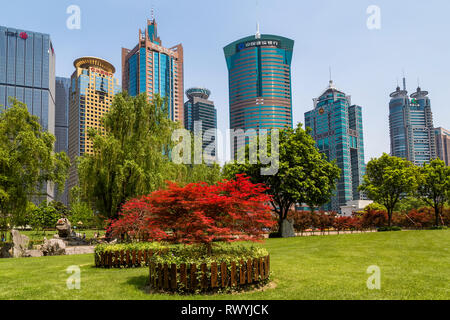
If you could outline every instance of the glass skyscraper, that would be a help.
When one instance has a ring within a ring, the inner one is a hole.
[[[70,86],[71,82],[69,78],[60,77],[56,77],[55,109],[55,135],[56,139],[55,148],[55,152],[64,152],[68,155],[68,138],[69,116],[69,108]],[[58,190],[54,191],[56,192],[55,199],[67,205],[68,203],[68,189],[66,183],[66,187],[63,194],[58,194]]]
[[[362,116],[362,109],[360,106],[351,104],[351,97],[339,90],[334,86],[331,80],[329,86],[317,99],[314,99],[314,109],[305,113],[305,127],[309,127],[312,129],[311,134],[315,141],[320,152],[325,154],[328,160],[336,160],[338,166],[341,170],[341,176],[337,184],[337,190],[329,203],[322,208],[325,210],[340,211],[340,207],[346,205],[349,201],[356,200],[363,200],[365,196],[358,191],[358,186],[362,183],[366,168],[364,156],[364,146]]]
[[[228,45],[224,49],[229,75],[230,129],[253,129],[257,130],[262,129],[281,129],[287,127],[292,127],[291,67],[294,41],[290,39],[274,35],[262,35],[258,33],[254,36],[250,36],[236,41]],[[242,146],[235,140],[231,144],[233,155]]]
[[[0,26],[0,106],[10,107],[9,97],[14,97],[26,104],[30,113],[38,117],[42,127],[51,133],[55,135],[55,54],[51,40],[50,35],[41,33],[11,28]],[[37,204],[45,199],[51,200],[54,196],[54,187],[49,183],[42,187],[42,196],[32,200]]]
[[[186,129],[194,132],[195,128],[195,124],[201,122],[201,128],[202,138],[207,130],[217,130],[217,112],[213,102],[209,100],[210,94],[211,94],[210,90],[202,88],[190,88],[186,92],[188,99],[184,106],[184,124]],[[216,142],[216,133],[209,141],[205,140],[203,142],[203,151],[209,145],[214,142]],[[216,153],[210,154],[215,157]]]
[[[161,40],[158,36],[157,31],[157,24],[155,19],[147,20],[147,27],[144,32],[139,29],[139,41],[135,48],[131,50],[122,48],[122,89],[127,92],[132,96],[136,96],[142,93],[146,93],[151,102],[155,94],[159,94],[163,98],[167,99],[169,118],[174,121],[184,122],[183,118],[184,114],[183,110],[184,98],[183,73],[183,46],[180,44],[171,48],[163,48]]]
[[[437,157],[442,160],[444,161],[447,166],[450,166],[450,131],[445,129],[441,127],[435,129],[436,145]]]
[[[74,61],[75,72],[71,76],[70,96],[69,103],[69,156],[72,165],[69,171],[69,179],[68,186],[69,190],[76,185],[78,179],[75,164],[76,158],[86,153],[90,154],[93,153],[93,144],[88,137],[88,128],[94,128],[101,132],[105,132],[100,119],[110,110],[114,95],[118,93],[121,89],[116,78],[114,77],[115,67],[106,60],[93,57],[82,57]]]
[[[422,91],[420,87],[409,97],[406,88],[406,82],[403,78],[403,90],[398,86],[395,92],[391,93],[390,97],[389,110],[390,135],[391,145],[391,155],[406,159],[417,165],[422,165],[432,159],[436,159],[436,145],[430,101],[427,91]]]

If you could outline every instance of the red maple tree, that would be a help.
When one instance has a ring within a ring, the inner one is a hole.
[[[264,192],[268,189],[263,185],[251,183],[249,178],[243,175],[237,175],[235,180],[219,182],[215,185],[209,185],[205,183],[195,183],[182,186],[169,182],[166,189],[156,191],[146,196],[128,201],[124,206],[119,219],[111,222],[109,230],[113,236],[119,237],[126,233],[131,239],[143,239],[153,241],[165,241],[173,243],[198,244],[205,244],[211,254],[212,242],[217,241],[231,242],[236,241],[258,241],[262,239],[263,229],[273,226],[276,222],[271,213],[271,209],[268,204],[271,198]]]

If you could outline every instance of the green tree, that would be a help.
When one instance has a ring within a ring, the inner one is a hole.
[[[450,167],[445,165],[445,162],[439,159],[435,159],[430,162],[425,164],[420,170],[419,181],[417,191],[417,196],[429,205],[433,207],[435,215],[435,225],[439,227],[439,217],[441,216],[445,204],[448,199],[450,187]]]
[[[418,209],[427,206],[427,203],[421,199],[413,196],[409,196],[399,200],[399,201],[396,206],[395,209],[396,212],[407,213],[414,209]]]
[[[97,220],[92,209],[87,202],[83,200],[82,192],[80,187],[76,186],[70,190],[70,205],[69,220],[73,226],[78,226],[80,221],[82,224],[82,226],[87,228],[95,226],[98,221]]]
[[[278,172],[273,175],[261,175],[261,169],[268,166],[261,163],[259,155],[257,164],[250,164],[247,156],[245,164],[233,163],[227,164],[224,168],[224,174],[226,178],[231,179],[237,174],[247,174],[254,183],[263,183],[269,188],[268,192],[272,197],[272,207],[278,218],[279,230],[282,234],[283,221],[287,219],[290,209],[296,204],[306,203],[312,208],[323,205],[329,201],[336,186],[336,182],[340,175],[340,170],[334,162],[327,161],[322,153],[316,148],[314,140],[309,133],[309,128],[306,132],[299,123],[296,129],[287,128],[279,131],[279,141]],[[268,150],[268,155],[272,156],[272,150]],[[270,135],[268,145],[272,145]],[[249,151],[248,145],[246,151],[247,155]]]
[[[45,229],[54,228],[61,216],[55,208],[45,201],[38,207],[32,211],[30,219],[30,223],[34,230],[39,231],[44,231],[45,235]]]
[[[388,226],[391,227],[392,223],[392,215],[395,207],[400,200],[413,193],[417,186],[417,168],[410,162],[402,158],[394,157],[384,153],[379,159],[373,159],[367,164],[366,173],[363,184],[359,188],[360,191],[365,191],[369,198],[380,204],[384,205],[388,213]]]
[[[11,226],[23,220],[29,200],[32,196],[42,196],[42,185],[46,182],[52,182],[58,185],[61,193],[64,187],[70,162],[65,152],[57,153],[53,152],[55,137],[40,126],[39,119],[28,112],[26,105],[14,99],[11,99],[12,107],[0,111],[0,219],[3,226]]]
[[[93,142],[93,154],[85,154],[79,159],[78,168],[79,183],[84,196],[98,213],[105,218],[117,218],[122,205],[129,199],[143,194],[147,194],[164,186],[166,180],[177,180],[178,166],[171,162],[169,158],[172,131],[180,125],[168,119],[167,103],[157,95],[150,104],[145,93],[133,98],[126,93],[121,93],[115,96],[110,112],[106,114],[103,120],[104,133],[98,132],[91,128],[88,134],[89,140]]]

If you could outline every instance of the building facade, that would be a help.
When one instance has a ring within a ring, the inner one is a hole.
[[[69,157],[72,163],[69,173],[69,179],[68,186],[69,190],[77,184],[78,180],[75,163],[76,159],[86,153],[93,154],[93,145],[87,135],[89,128],[93,128],[100,132],[104,133],[104,129],[101,123],[101,119],[110,109],[114,95],[120,91],[118,80],[114,77],[115,67],[106,60],[93,57],[82,57],[74,61],[75,72],[71,75],[71,80],[69,104]]]
[[[38,117],[42,127],[50,133],[55,134],[55,54],[50,35],[41,33],[11,28],[0,26],[0,106],[9,107],[10,103],[9,99],[13,97],[26,104],[29,112]],[[38,204],[46,199],[50,201],[54,198],[54,189],[51,183],[46,183],[39,192],[40,196],[33,197],[33,202]]]
[[[210,153],[214,158],[217,154],[216,150],[217,146],[216,133],[210,137],[205,137],[205,132],[217,129],[217,111],[214,105],[214,102],[209,100],[210,94],[211,94],[210,90],[203,88],[190,88],[186,92],[188,99],[184,106],[184,124],[186,129],[196,133],[196,129],[202,134],[203,142],[202,146],[204,151],[209,146],[214,145],[214,150]],[[195,127],[201,125],[201,127]]]
[[[224,50],[229,76],[230,129],[240,129],[244,130],[253,129],[257,131],[261,129],[282,129],[286,127],[292,127],[291,65],[294,44],[294,40],[274,35],[262,35],[258,33],[254,36],[250,36],[236,41],[226,46]],[[231,153],[235,155],[237,150],[246,144],[234,137],[231,143]]]
[[[151,102],[155,94],[159,94],[163,98],[167,99],[168,110],[169,118],[174,121],[178,121],[184,123],[183,119],[184,115],[183,108],[184,102],[183,57],[183,46],[179,44],[171,48],[163,47],[161,40],[158,36],[157,31],[157,24],[155,19],[147,20],[147,27],[144,32],[139,29],[139,41],[135,48],[131,50],[122,48],[122,89],[127,92],[132,96],[136,96],[142,93],[146,93]]]
[[[55,153],[64,152],[68,155],[68,139],[69,117],[69,108],[70,86],[71,82],[69,78],[56,77],[55,96],[55,135],[56,139],[55,148]],[[64,193],[60,194],[55,189],[55,199],[67,205],[68,203],[68,190],[67,183],[65,188]]]
[[[440,159],[444,161],[447,166],[450,166],[450,131],[440,127],[435,129],[436,146],[437,156]]]
[[[332,197],[331,202],[323,207],[324,210],[340,211],[340,207],[346,206],[349,201],[360,200],[364,200],[364,194],[361,194],[358,190],[359,185],[362,184],[365,173],[366,167],[364,155],[364,147],[362,113],[362,107],[351,104],[351,97],[336,88],[331,80],[329,86],[317,99],[314,99],[314,109],[305,113],[305,127],[311,128],[311,134],[315,141],[320,152],[324,154],[329,161],[336,160],[338,166],[341,170],[341,176],[337,184],[337,189]]]
[[[389,105],[390,141],[391,139],[391,155],[406,159],[416,165],[420,166],[429,161],[436,158],[436,143],[430,101],[427,91],[422,91],[419,86],[416,92],[408,96],[405,78],[403,84],[403,91],[399,87],[390,95],[391,99]]]

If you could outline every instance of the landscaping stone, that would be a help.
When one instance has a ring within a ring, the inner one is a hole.
[[[281,236],[284,238],[293,237],[295,237],[295,233],[294,229],[293,222],[288,220],[289,219],[285,219],[282,223],[282,232]]]
[[[0,258],[12,258],[13,256],[13,243],[2,243],[0,247]]]
[[[45,240],[45,241],[41,249],[42,252],[44,256],[52,256],[65,255],[66,253],[66,245],[64,241],[60,239],[52,239],[48,240]]]
[[[58,220],[56,227],[58,234],[60,238],[66,238],[72,235],[71,223],[70,222],[67,218],[62,218]]]
[[[27,252],[29,242],[29,238],[27,236],[23,235],[17,230],[12,230],[11,232],[13,244],[13,254],[14,258],[22,257],[26,255],[26,250]]]

